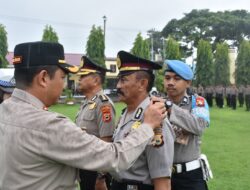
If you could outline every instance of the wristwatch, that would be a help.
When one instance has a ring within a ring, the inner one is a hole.
[[[165,107],[168,111],[172,106],[173,104],[171,100],[166,100],[165,103]]]

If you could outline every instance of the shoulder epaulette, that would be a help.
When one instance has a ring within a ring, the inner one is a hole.
[[[103,94],[104,95],[99,95],[99,99],[100,98],[102,102],[108,101],[108,97],[107,96]]]
[[[96,95],[90,100],[93,101],[97,98],[97,95]]]

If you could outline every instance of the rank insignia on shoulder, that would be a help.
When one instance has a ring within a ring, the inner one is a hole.
[[[162,127],[158,127],[154,129],[154,133],[155,133],[154,137],[152,141],[152,145],[157,148],[162,146],[164,143],[162,132]]]
[[[141,107],[139,108],[138,108],[135,115],[135,119],[139,119],[141,117],[143,110]]]
[[[110,122],[112,119],[111,111],[111,107],[106,105],[101,107],[102,117],[103,122]]]
[[[137,121],[133,123],[132,128],[135,129],[139,128],[141,124],[141,122]]]
[[[196,97],[196,106],[200,107],[204,107],[205,105],[205,101],[203,97]]]
[[[93,101],[97,98],[97,95],[95,96],[90,100]]]
[[[107,101],[108,101],[108,99],[106,95],[100,95],[99,98],[100,98],[102,102]]]
[[[89,105],[89,110],[91,110],[95,108],[96,107],[96,103],[94,102]]]

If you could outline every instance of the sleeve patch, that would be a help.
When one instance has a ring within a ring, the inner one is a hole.
[[[205,106],[205,102],[204,98],[200,97],[197,97],[196,100],[196,106],[200,107],[204,107]]]
[[[110,122],[112,120],[111,107],[109,106],[102,106],[101,109],[102,114],[102,118],[103,122]]]

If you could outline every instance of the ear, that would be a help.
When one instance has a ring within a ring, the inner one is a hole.
[[[139,90],[142,90],[143,88],[143,90],[147,88],[148,84],[148,80],[146,79],[142,79],[138,82],[140,83],[140,87]]]
[[[38,85],[45,88],[46,86],[47,88],[48,82],[50,78],[47,71],[46,70],[42,70],[38,73],[37,78],[36,80]]]
[[[190,87],[192,83],[192,81],[190,80],[188,81],[187,82],[187,87]]]

